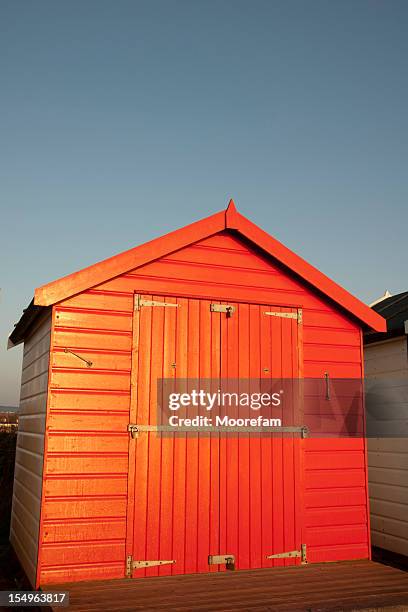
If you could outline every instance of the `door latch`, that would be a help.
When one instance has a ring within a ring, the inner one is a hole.
[[[138,437],[139,431],[138,426],[135,424],[128,424],[127,430],[130,432],[132,439],[134,439]]]
[[[235,312],[236,308],[236,307],[231,305],[225,304],[220,304],[212,303],[210,306],[210,310],[211,312],[215,312],[226,313],[227,317],[231,317],[234,312]]]
[[[235,570],[235,556],[230,554],[230,555],[226,554],[228,555],[209,555],[208,558],[208,564],[211,565],[225,564],[227,570]]]

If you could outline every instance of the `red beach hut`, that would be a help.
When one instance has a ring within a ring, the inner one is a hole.
[[[196,436],[160,437],[147,427],[155,419],[156,378],[239,377],[333,378],[361,378],[363,373],[362,330],[385,331],[385,321],[375,312],[239,213],[231,200],[228,209],[39,288],[9,338],[12,345],[24,342],[19,428],[10,540],[33,586],[71,581],[216,571],[234,565],[235,570],[370,557],[369,542],[366,444],[364,438],[301,438],[281,440],[257,436]]]

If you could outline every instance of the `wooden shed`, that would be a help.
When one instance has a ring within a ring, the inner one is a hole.
[[[153,424],[157,377],[290,377],[362,378],[362,330],[385,330],[383,318],[239,213],[231,201],[226,210],[39,288],[10,336],[10,344],[24,343],[19,428],[11,532],[12,544],[33,586],[71,581],[193,573],[224,570],[231,554],[236,570],[294,564],[368,558],[370,552],[365,437],[351,439],[276,439],[257,436],[160,438],[148,430],[133,439],[128,430],[129,424]],[[233,317],[225,309],[233,307]]]
[[[383,435],[370,436],[368,440],[369,483],[372,545],[408,557],[408,387],[408,291],[402,293],[392,296],[387,292],[384,297],[373,304],[372,308],[386,319],[387,329],[386,333],[366,332],[364,336],[365,356],[365,370],[368,390],[371,386],[376,393],[376,415],[381,421]]]

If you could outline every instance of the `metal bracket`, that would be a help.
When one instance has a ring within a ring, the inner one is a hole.
[[[293,558],[301,558],[301,564],[307,564],[306,544],[301,544],[301,550],[296,550],[290,551],[269,555],[266,556],[266,559],[272,559]]]
[[[235,570],[235,557],[234,555],[230,555],[226,554],[228,555],[209,555],[208,558],[208,564],[211,565],[225,564],[226,565],[226,569],[231,570]]]
[[[213,433],[274,433],[278,434],[289,433],[297,433],[303,438],[307,437],[309,429],[305,426],[298,427],[272,426],[268,427],[256,426],[252,427],[228,426],[192,426],[152,425],[128,424],[127,429],[131,434],[132,438],[138,438],[139,434],[152,432],[161,433],[183,433],[187,432],[192,433],[204,432]]]
[[[267,311],[262,314],[283,318],[296,319],[299,325],[300,324],[302,323],[303,317],[302,309],[298,307],[297,312],[281,312]]]
[[[297,550],[292,550],[294,551],[290,551],[269,555],[265,557],[268,559],[273,559],[290,558],[301,557],[301,551]]]
[[[148,567],[152,567],[171,564],[175,564],[177,560],[140,560],[136,561],[132,562],[133,569],[140,569]]]
[[[140,294],[135,294],[134,303],[134,309],[139,311],[142,306],[155,307],[179,307],[179,304],[175,303],[171,303],[163,301],[152,300],[148,300],[142,299]]]
[[[74,352],[68,348],[65,348],[64,351],[65,353],[69,353],[73,355],[81,360],[86,363],[87,367],[91,367],[93,365],[92,361],[88,360],[85,358]]]
[[[210,310],[211,312],[215,312],[226,313],[227,317],[231,317],[234,312],[235,312],[236,308],[235,306],[224,304],[220,304],[212,303],[210,306]]]
[[[127,555],[126,560],[126,571],[125,573],[126,577],[131,578],[132,576],[132,557],[131,555]]]
[[[126,558],[126,576],[130,578],[132,575],[132,571],[134,570],[157,566],[172,564],[176,564],[176,560],[141,560],[133,561],[132,556],[128,555]]]
[[[324,374],[326,389],[326,395],[325,399],[328,400],[330,400],[330,379],[329,374],[330,373],[326,372]]]

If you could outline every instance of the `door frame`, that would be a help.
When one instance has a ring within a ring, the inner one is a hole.
[[[265,304],[265,300],[249,302],[245,300],[233,298],[229,300],[225,298],[192,295],[187,293],[160,292],[156,294],[150,291],[135,290],[133,294],[132,307],[132,335],[131,356],[130,389],[129,423],[136,423],[138,384],[138,358],[140,342],[140,309],[135,308],[136,297],[140,295],[152,296],[157,295],[175,298],[183,298],[201,300],[212,300],[220,302],[227,302],[270,306],[278,308],[292,308],[302,312],[302,305],[283,305]],[[127,505],[126,518],[126,532],[124,566],[124,576],[126,577],[127,560],[128,556],[133,556],[134,546],[134,513],[136,493],[135,488],[136,445],[128,431],[129,438],[128,449]],[[298,497],[300,506],[298,515],[299,525],[296,529],[299,533],[300,543],[305,543],[305,524],[304,520],[305,498],[305,475],[304,471],[305,461],[305,438],[299,438],[299,470],[294,469],[295,483],[299,488]],[[297,328],[298,378],[302,380],[304,372],[303,339],[303,316],[302,322],[298,322]]]

